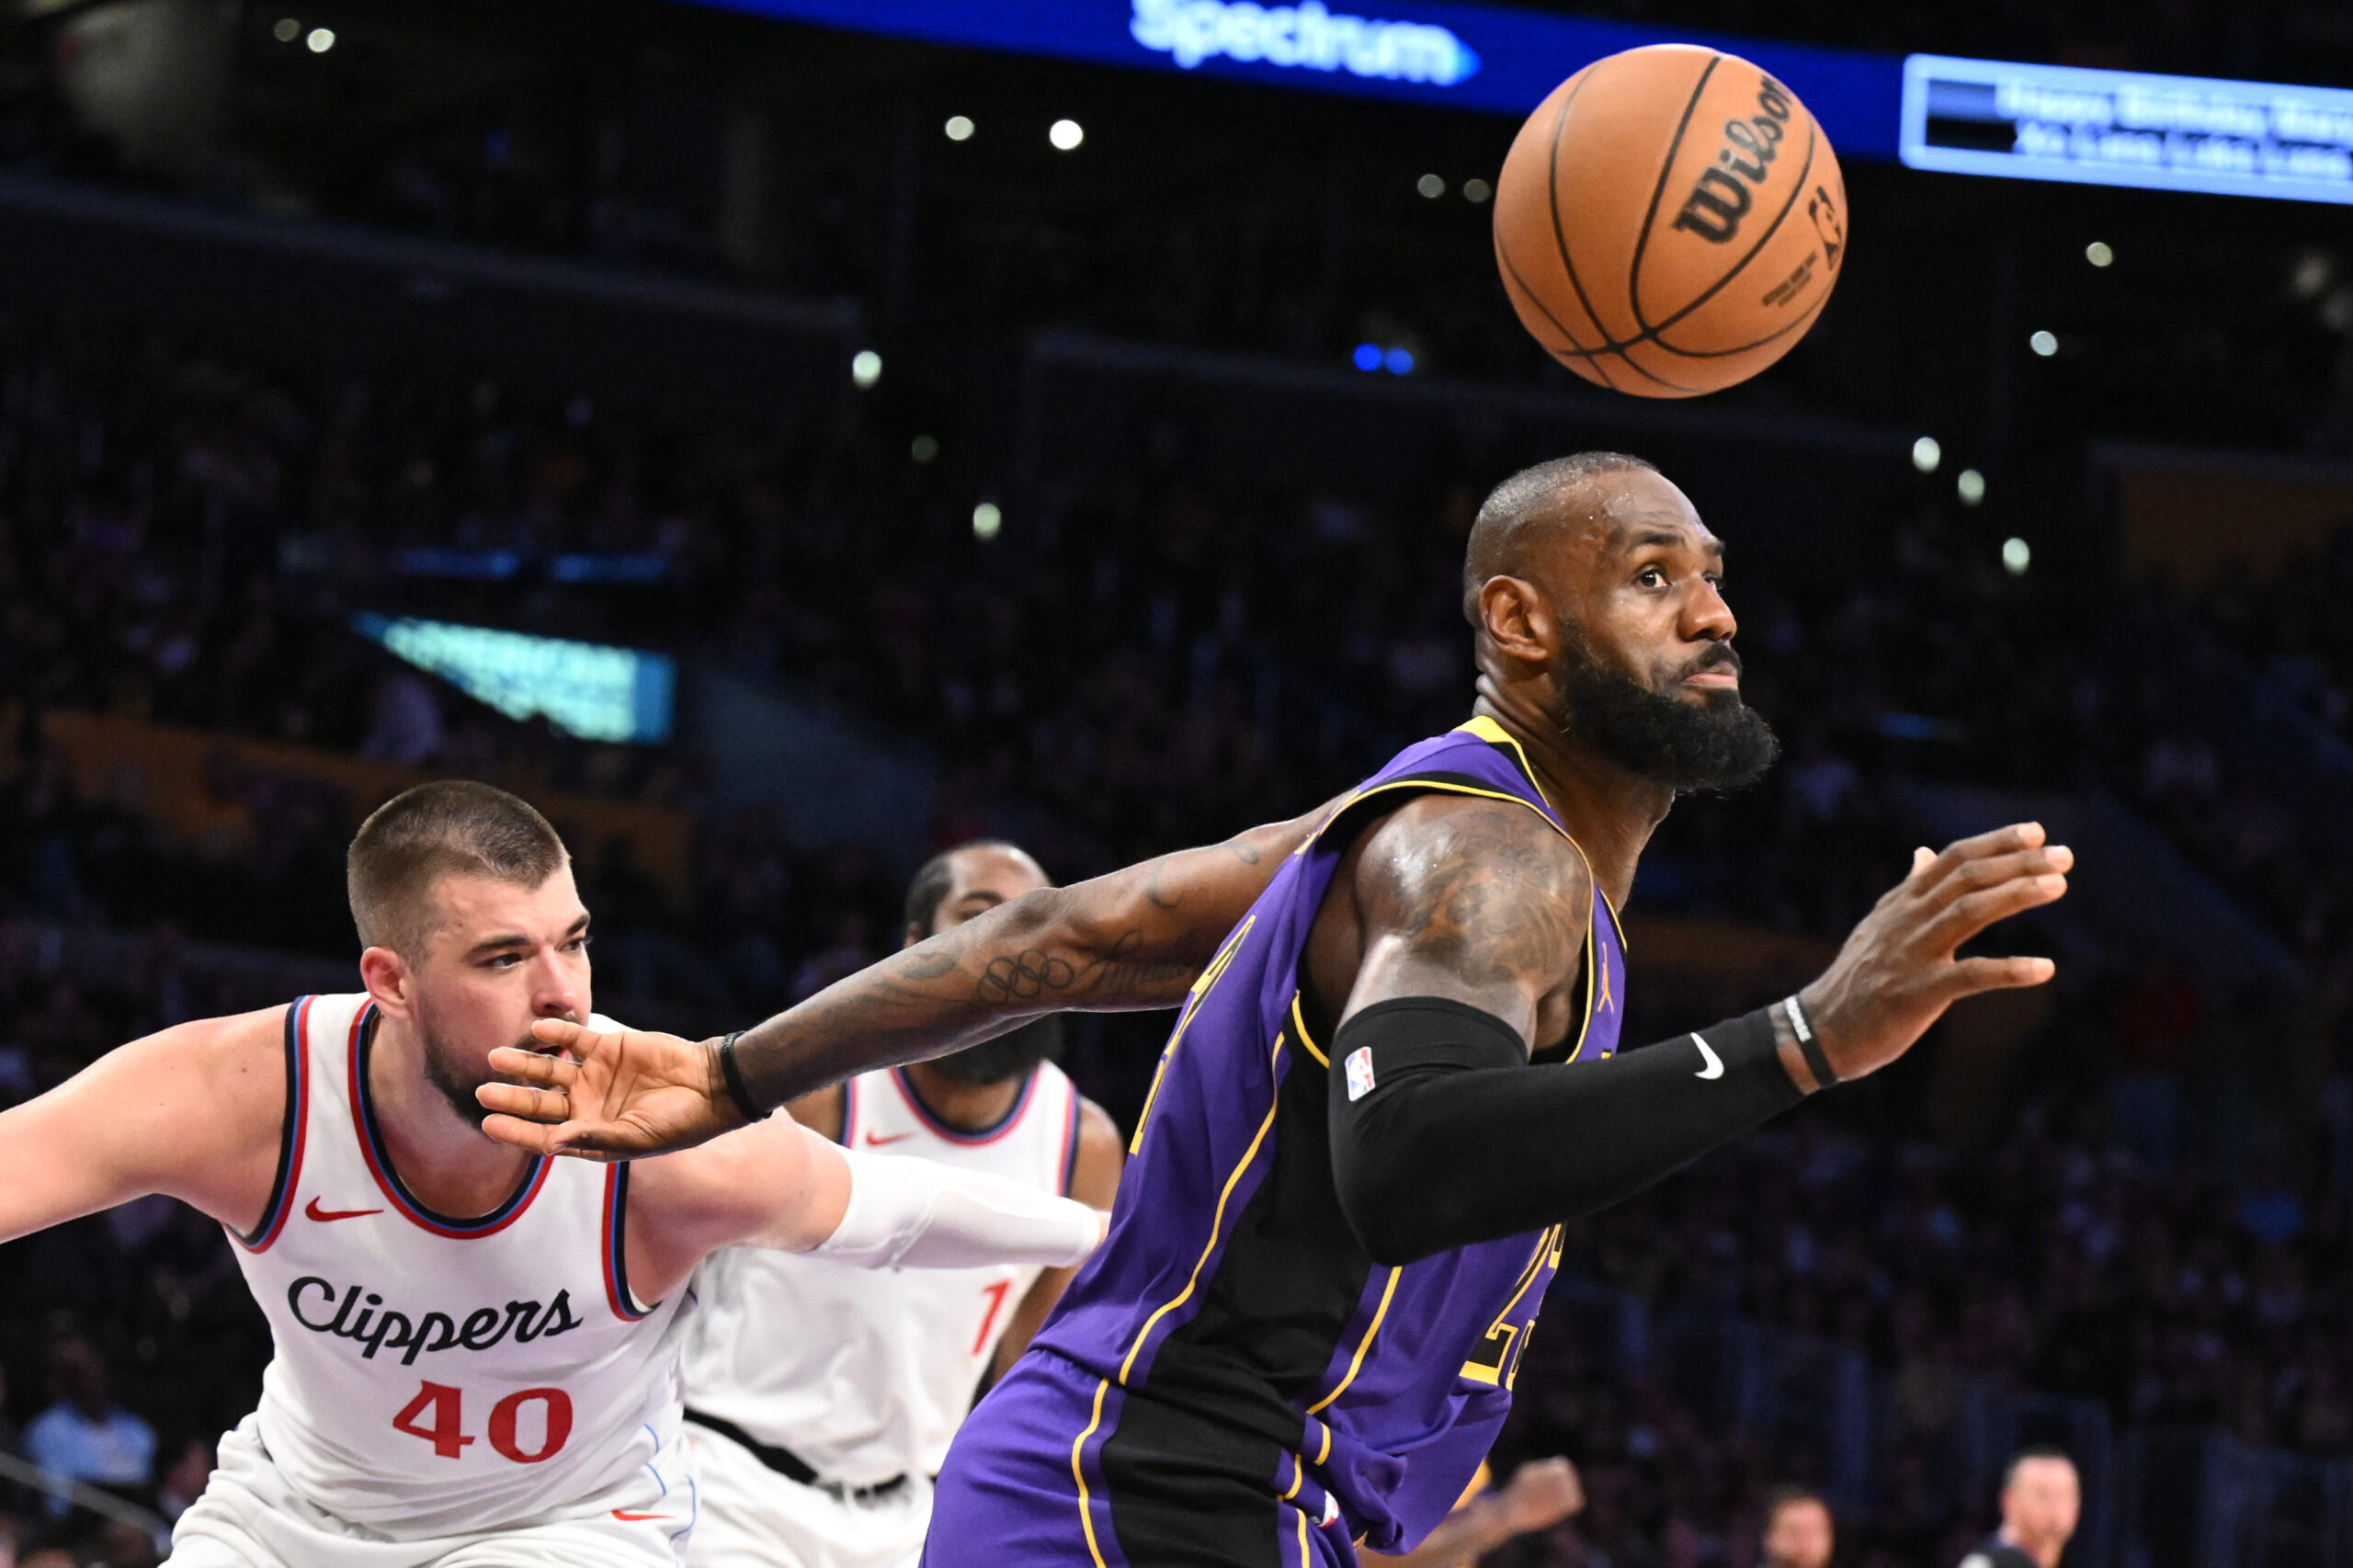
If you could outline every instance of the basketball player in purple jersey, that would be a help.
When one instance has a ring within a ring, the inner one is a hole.
[[[529,1147],[610,1158],[698,1141],[842,1073],[940,1052],[1054,1006],[1149,1006],[1199,963],[1145,1107],[1110,1233],[1020,1364],[965,1425],[939,1481],[928,1562],[1012,1562],[1087,1568],[1353,1563],[1356,1547],[1408,1551],[1460,1497],[1498,1430],[1566,1220],[1609,1205],[1818,1090],[1892,1062],[1959,996],[2048,980],[2048,960],[1954,956],[1990,924],[2062,896],[2072,856],[2024,824],[1916,857],[1817,981],[1779,1004],[1649,1049],[1618,1053],[1625,977],[1617,917],[1642,848],[1679,792],[1745,782],[1771,762],[1771,732],[1741,700],[1720,544],[1678,490],[1641,460],[1598,452],[1547,463],[1504,483],[1483,505],[1470,539],[1463,592],[1481,676],[1472,719],[1412,748],[1313,819],[1004,908],[850,979],[754,1031],[710,1043],[542,1025],[579,1062],[506,1051],[498,1070],[532,1086],[485,1085],[494,1132]]]

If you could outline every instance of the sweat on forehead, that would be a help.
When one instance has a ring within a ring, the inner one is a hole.
[[[1639,457],[1613,451],[1587,451],[1547,461],[1517,472],[1495,486],[1480,507],[1467,541],[1463,583],[1463,602],[1466,617],[1474,619],[1480,587],[1497,575],[1525,575],[1527,554],[1534,540],[1554,526],[1580,517],[1577,494],[1596,480],[1610,474],[1635,472],[1657,472],[1655,466]]]

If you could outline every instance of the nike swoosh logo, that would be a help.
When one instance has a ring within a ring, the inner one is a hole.
[[[1724,1071],[1724,1066],[1720,1057],[1700,1035],[1695,1032],[1690,1037],[1701,1053],[1705,1065],[1694,1075],[1702,1080],[1713,1080],[1722,1077]]]
[[[668,1520],[672,1516],[631,1512],[617,1508],[610,1511],[613,1517],[623,1522],[632,1522],[653,1520]]]
[[[330,1221],[382,1213],[382,1209],[373,1209],[345,1210],[330,1210],[323,1209],[318,1199],[314,1197],[309,1203],[304,1211],[307,1218],[318,1221]]]
[[[885,1146],[912,1138],[916,1135],[912,1131],[883,1137],[878,1137],[870,1131],[866,1133],[864,1141],[869,1147],[877,1147]]]

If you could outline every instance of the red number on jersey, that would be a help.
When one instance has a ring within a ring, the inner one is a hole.
[[[573,1422],[573,1408],[567,1393],[558,1388],[540,1388],[517,1392],[499,1401],[492,1412],[487,1434],[494,1449],[507,1460],[525,1464],[541,1462],[561,1449],[567,1441]],[[537,1451],[522,1452],[517,1441],[517,1417],[522,1405],[536,1399],[545,1405],[544,1433]]]
[[[425,1381],[417,1395],[392,1418],[393,1429],[431,1442],[438,1456],[448,1459],[460,1459],[462,1448],[476,1439],[461,1434],[461,1391]],[[433,1424],[429,1427],[419,1424],[416,1418],[429,1409],[433,1414]]]
[[[1003,1307],[1010,1288],[1011,1280],[1001,1280],[983,1288],[983,1292],[989,1300],[989,1304],[971,1353],[980,1355],[987,1346],[991,1331]]]

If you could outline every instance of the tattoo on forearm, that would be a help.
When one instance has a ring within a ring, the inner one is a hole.
[[[975,988],[974,995],[985,1005],[999,1006],[1010,1000],[1032,1000],[1048,991],[1067,991],[1077,974],[1066,959],[1031,948],[1013,956],[1001,955],[989,962]]]

